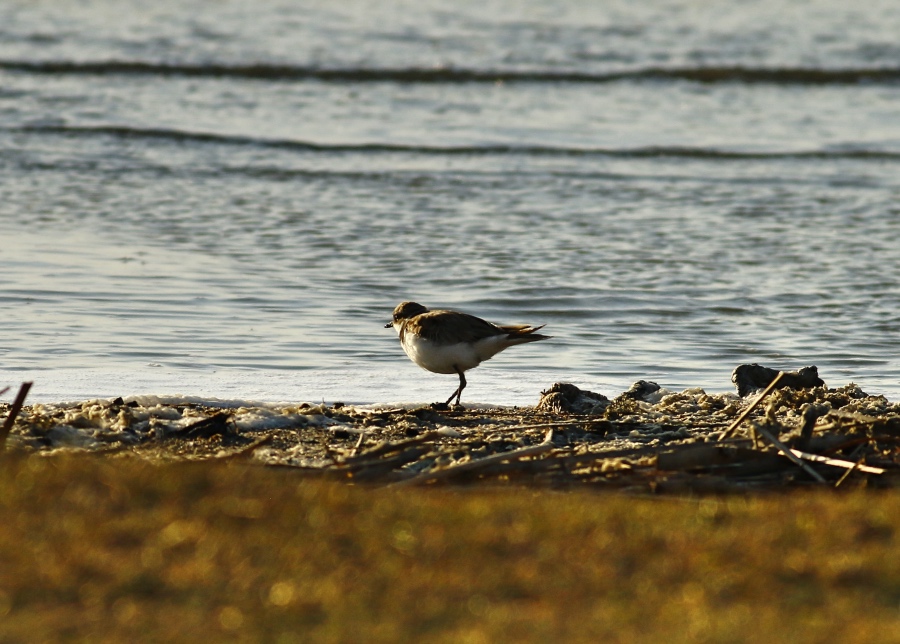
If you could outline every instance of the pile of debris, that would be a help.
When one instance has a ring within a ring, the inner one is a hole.
[[[813,366],[788,374],[757,365],[741,365],[732,376],[739,393],[708,394],[699,388],[674,393],[642,380],[613,400],[566,383],[553,384],[534,408],[389,408],[374,406],[323,405],[214,407],[188,402],[166,404],[142,399],[86,402],[78,405],[33,405],[7,417],[10,450],[43,454],[71,451],[101,452],[111,457],[136,456],[153,460],[244,460],[350,482],[398,486],[480,482],[564,487],[583,486],[647,493],[723,493],[815,486],[894,487],[900,484],[900,405],[865,393],[855,384],[829,390]]]

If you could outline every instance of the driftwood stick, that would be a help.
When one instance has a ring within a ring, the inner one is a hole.
[[[363,430],[360,434],[356,444],[355,445],[350,454],[350,457],[354,457],[358,455],[361,448],[366,438],[366,434]]]
[[[719,440],[723,440],[731,436],[740,425],[749,415],[775,388],[784,375],[784,372],[779,372],[777,376],[750,406],[729,426],[721,436]]]
[[[407,440],[394,442],[386,441],[378,444],[360,454],[353,456],[349,456],[343,460],[337,461],[336,465],[340,467],[346,467],[361,464],[367,464],[376,457],[380,457],[385,455],[403,451],[411,447],[446,437],[438,431],[429,431]]]
[[[823,477],[798,456],[789,448],[770,432],[765,426],[758,424],[755,429],[760,433],[770,442],[783,454],[800,467],[817,481],[824,484],[828,481]]]
[[[504,431],[546,428],[570,426],[571,425],[584,425],[595,424],[607,420],[601,417],[591,419],[562,421],[557,421],[524,425],[502,426],[497,427],[498,431]]]
[[[7,386],[2,389],[0,389],[0,395],[2,395],[6,393],[10,388],[11,387]]]
[[[483,478],[489,477],[494,478],[504,476],[511,479],[515,477],[531,477],[532,481],[536,482],[541,480],[546,481],[553,478],[570,482],[582,482],[585,478],[600,476],[599,472],[592,469],[588,472],[586,467],[576,474],[574,473],[555,457],[549,457],[499,462],[489,465],[477,470],[477,474]]]
[[[273,442],[275,435],[268,435],[254,441],[250,444],[243,447],[237,450],[214,458],[213,460],[220,461],[230,460],[252,455],[254,451],[263,446]]]
[[[657,455],[660,451],[660,447],[656,446],[648,447],[644,446],[596,452],[586,452],[581,454],[557,457],[553,459],[564,465],[575,467],[579,465],[593,465],[608,459],[616,459],[623,458],[636,460],[643,457]]]
[[[443,469],[426,472],[396,483],[391,487],[414,485],[450,477],[461,473],[474,471],[504,461],[519,459],[528,456],[533,456],[548,451],[554,447],[552,440],[553,429],[547,431],[543,443],[515,450],[493,454],[487,457],[447,467]]]
[[[401,467],[418,460],[423,456],[431,452],[431,447],[427,445],[419,445],[408,448],[398,454],[385,458],[373,460],[365,464],[361,463],[349,468],[337,467],[328,468],[331,470],[347,472],[353,480],[359,482],[375,480]]]
[[[23,405],[29,391],[33,383],[31,382],[23,382],[16,397],[0,431],[0,452],[4,451],[7,438]]]
[[[807,453],[796,449],[789,450],[799,458],[814,462],[847,469],[851,470],[855,469],[862,472],[873,474],[883,474],[886,470],[872,466],[862,465],[862,460],[864,460],[865,456],[857,462],[853,462],[844,460],[831,458],[819,455]]]

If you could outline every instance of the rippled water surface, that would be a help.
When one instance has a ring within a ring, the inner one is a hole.
[[[866,391],[900,397],[900,278],[900,8],[893,2],[867,3],[864,12],[837,2],[586,3],[339,3],[213,2],[167,3],[5,4],[0,11],[0,383],[33,378],[37,399],[169,392],[231,398],[385,401],[445,399],[456,382],[412,366],[383,324],[403,298],[468,311],[495,321],[546,323],[555,340],[512,349],[470,374],[468,400],[506,404],[534,403],[540,388],[562,379],[612,395],[641,377],[674,389],[692,386],[727,391],[732,368],[750,361],[787,369],[815,364],[828,384],[859,383]]]

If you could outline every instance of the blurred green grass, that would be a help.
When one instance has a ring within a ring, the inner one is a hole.
[[[900,496],[895,492],[849,492],[807,491],[764,496],[690,499],[639,498],[588,491],[561,492],[523,488],[369,488],[309,478],[291,470],[248,465],[207,463],[154,465],[131,458],[54,456],[0,459],[0,642],[72,641],[441,642],[583,642],[900,641]]]

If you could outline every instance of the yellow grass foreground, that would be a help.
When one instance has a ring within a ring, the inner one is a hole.
[[[217,463],[152,465],[133,458],[35,456],[0,459],[0,642],[74,641],[435,642],[663,642],[825,642],[897,642],[900,631],[900,497],[896,492],[812,492],[699,500],[639,498],[582,491],[565,493],[521,488],[375,489],[317,480],[288,469]]]

